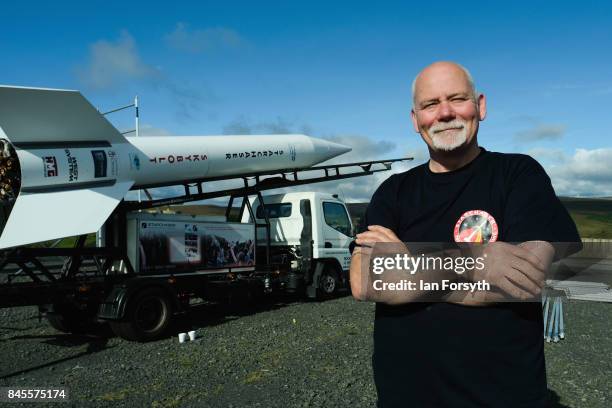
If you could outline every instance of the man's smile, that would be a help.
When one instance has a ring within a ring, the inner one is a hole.
[[[463,129],[463,127],[452,127],[450,128],[434,130],[434,133],[442,133],[450,131],[458,131]]]

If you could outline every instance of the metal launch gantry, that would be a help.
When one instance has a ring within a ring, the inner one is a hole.
[[[0,308],[6,307],[55,303],[73,297],[96,292],[90,289],[94,286],[111,286],[116,283],[114,278],[136,275],[127,256],[125,226],[126,214],[130,212],[222,197],[230,197],[226,210],[227,218],[236,199],[243,198],[240,211],[247,209],[252,214],[248,197],[256,194],[263,207],[262,191],[365,176],[391,169],[393,163],[412,160],[408,158],[403,158],[314,166],[309,168],[297,168],[278,171],[268,171],[224,177],[186,181],[178,185],[184,187],[184,193],[168,198],[154,199],[148,191],[144,190],[148,199],[143,201],[122,201],[105,224],[105,244],[98,247],[85,247],[86,236],[79,236],[73,248],[16,247],[0,251],[0,273],[6,274],[6,279],[0,282]],[[207,189],[212,182],[231,179],[242,181],[244,186],[226,189]],[[266,236],[269,242],[269,221],[266,214],[266,222],[257,224],[255,228],[266,228]],[[266,251],[266,265],[269,265],[269,251]],[[60,262],[48,261],[61,258]]]

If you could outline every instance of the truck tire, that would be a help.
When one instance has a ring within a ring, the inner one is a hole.
[[[326,265],[325,269],[319,278],[318,289],[319,299],[328,299],[333,297],[337,292],[340,283],[336,271],[330,265]]]
[[[166,331],[172,319],[172,304],[166,292],[160,288],[147,288],[138,292],[130,299],[128,299],[126,313],[122,320],[109,322],[114,333],[118,336],[127,340],[133,341],[146,342],[160,338]]]
[[[80,310],[75,306],[67,304],[65,305],[53,305],[54,312],[49,313],[45,316],[51,327],[61,332],[66,333],[80,334],[91,333],[97,330],[99,325],[98,325],[95,319],[95,309],[91,310],[88,308],[84,310]]]

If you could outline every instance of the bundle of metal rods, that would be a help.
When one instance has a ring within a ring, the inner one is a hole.
[[[546,292],[543,292],[542,299],[544,330],[544,338],[547,342],[551,342],[551,340],[555,343],[565,338],[565,332],[563,310],[562,292],[556,291],[550,291]]]

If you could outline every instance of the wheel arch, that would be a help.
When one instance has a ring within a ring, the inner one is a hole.
[[[161,289],[167,296],[170,301],[171,306],[174,313],[181,310],[182,306],[179,301],[176,291],[169,283],[164,280],[152,278],[136,278],[113,287],[109,294],[106,298],[105,302],[100,305],[98,312],[98,318],[105,320],[120,320],[124,318],[127,309],[131,301],[140,293],[145,290],[153,288]]]
[[[344,282],[343,271],[340,262],[335,258],[331,257],[329,258],[321,258],[317,259],[318,262],[322,262],[325,267],[322,273],[324,273],[327,271],[333,271],[336,275],[337,279],[341,282]],[[312,277],[317,279],[320,277],[316,277]]]

